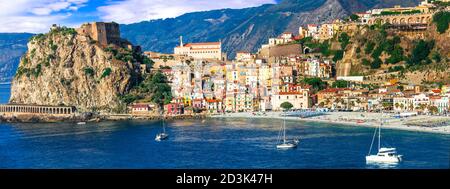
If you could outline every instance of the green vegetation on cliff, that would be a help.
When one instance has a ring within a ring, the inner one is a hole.
[[[121,97],[121,101],[127,104],[130,104],[137,101],[144,102],[151,102],[158,105],[161,108],[166,104],[170,103],[172,99],[172,93],[170,85],[168,83],[168,79],[162,72],[158,71],[154,73],[146,76],[146,78],[139,84],[132,89],[130,93],[125,95]]]
[[[450,12],[439,12],[435,14],[434,14],[433,18],[433,22],[436,24],[437,30],[441,34],[446,32],[448,30],[450,21]]]
[[[431,63],[431,61],[428,56],[430,55],[431,51],[434,47],[435,46],[435,42],[433,40],[431,41],[418,40],[420,41],[416,42],[411,54],[410,58],[407,60],[407,64],[411,66],[419,65],[423,65]]]

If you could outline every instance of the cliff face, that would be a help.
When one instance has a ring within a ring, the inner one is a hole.
[[[388,63],[388,59],[391,57],[385,49],[387,47],[383,47],[379,57],[382,63],[379,68],[374,69],[370,67],[374,59],[372,56],[374,51],[385,41],[379,31],[372,30],[367,27],[362,27],[355,29],[351,36],[350,42],[344,51],[343,59],[337,62],[336,67],[338,76],[348,76],[363,75],[367,76],[367,80],[376,83],[382,83],[387,80],[394,79],[398,79],[400,82],[420,85],[423,84],[439,82],[450,83],[450,77],[447,76],[450,74],[450,62],[447,61],[450,56],[450,45],[448,42],[450,39],[450,29],[443,34],[437,33],[436,26],[433,22],[427,30],[414,32],[409,31],[405,32],[392,30],[387,30],[386,39],[391,40],[395,37],[399,37],[400,42],[396,45],[402,49],[404,58],[396,63]],[[434,46],[427,57],[430,59],[430,63],[421,65],[415,69],[407,69],[407,60],[411,55],[416,43],[420,40],[429,41],[433,41]],[[364,52],[367,48],[369,42],[375,44],[369,54]],[[405,68],[404,72],[396,71],[388,71],[396,67],[401,67]],[[437,62],[433,59],[433,53],[439,54],[441,61]],[[369,60],[369,64],[364,65],[364,59]],[[338,39],[332,39],[335,41]]]
[[[73,29],[64,31],[53,31],[47,34],[33,37],[28,44],[28,51],[22,58],[16,75],[12,82],[10,103],[45,105],[50,105],[54,106],[58,105],[75,106],[80,111],[95,111],[110,112],[120,105],[119,96],[126,93],[130,88],[138,74],[133,63],[128,63],[115,59],[112,53],[106,51],[88,37],[76,34]]]

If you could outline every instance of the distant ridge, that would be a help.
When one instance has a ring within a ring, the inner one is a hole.
[[[390,7],[394,5],[410,6],[419,4],[420,0],[284,0],[274,5],[264,5],[259,7],[240,9],[228,9],[189,13],[175,18],[154,20],[121,26],[122,36],[134,43],[142,46],[144,50],[171,53],[173,49],[178,43],[179,36],[182,35],[187,42],[216,41],[220,39],[223,41],[224,49],[232,58],[235,52],[242,50],[255,52],[261,44],[265,43],[269,37],[273,37],[285,31],[297,33],[299,26],[309,23],[324,22],[347,16],[353,12],[365,11],[371,8],[380,7]]]

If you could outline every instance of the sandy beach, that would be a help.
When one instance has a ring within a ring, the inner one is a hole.
[[[394,114],[380,113],[351,112],[328,112],[324,115],[309,118],[291,117],[286,117],[286,120],[294,120],[312,122],[316,122],[333,123],[341,125],[371,127],[379,127],[381,120],[383,116],[384,123],[383,128],[413,131],[446,134],[450,134],[450,117],[422,115],[405,118],[393,118]],[[211,116],[217,118],[257,118],[280,119],[284,118],[280,112],[267,112],[266,115],[254,115],[251,113],[233,113]]]

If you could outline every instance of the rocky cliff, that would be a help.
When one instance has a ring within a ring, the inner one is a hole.
[[[114,50],[104,48],[99,45],[88,36],[78,35],[74,29],[61,28],[48,33],[35,36],[28,42],[28,50],[21,60],[16,74],[12,82],[10,103],[45,105],[57,106],[58,105],[75,106],[80,111],[90,111],[113,112],[121,105],[119,97],[127,92],[140,75],[132,61],[125,62],[116,58],[113,51],[126,52],[130,52],[129,50],[121,48]]]
[[[365,76],[371,83],[382,83],[391,79],[396,79],[401,82],[419,85],[427,84],[446,83],[450,83],[450,63],[449,59],[450,55],[450,45],[448,42],[450,39],[450,29],[443,33],[437,32],[436,26],[433,22],[426,30],[412,31],[405,31],[393,29],[380,30],[365,26],[356,28],[350,36],[349,44],[344,50],[343,56],[341,60],[337,61],[336,67],[338,76]],[[423,58],[417,60],[412,57],[414,53]],[[425,45],[419,49],[416,49],[420,43]],[[332,41],[337,42],[337,37]]]

